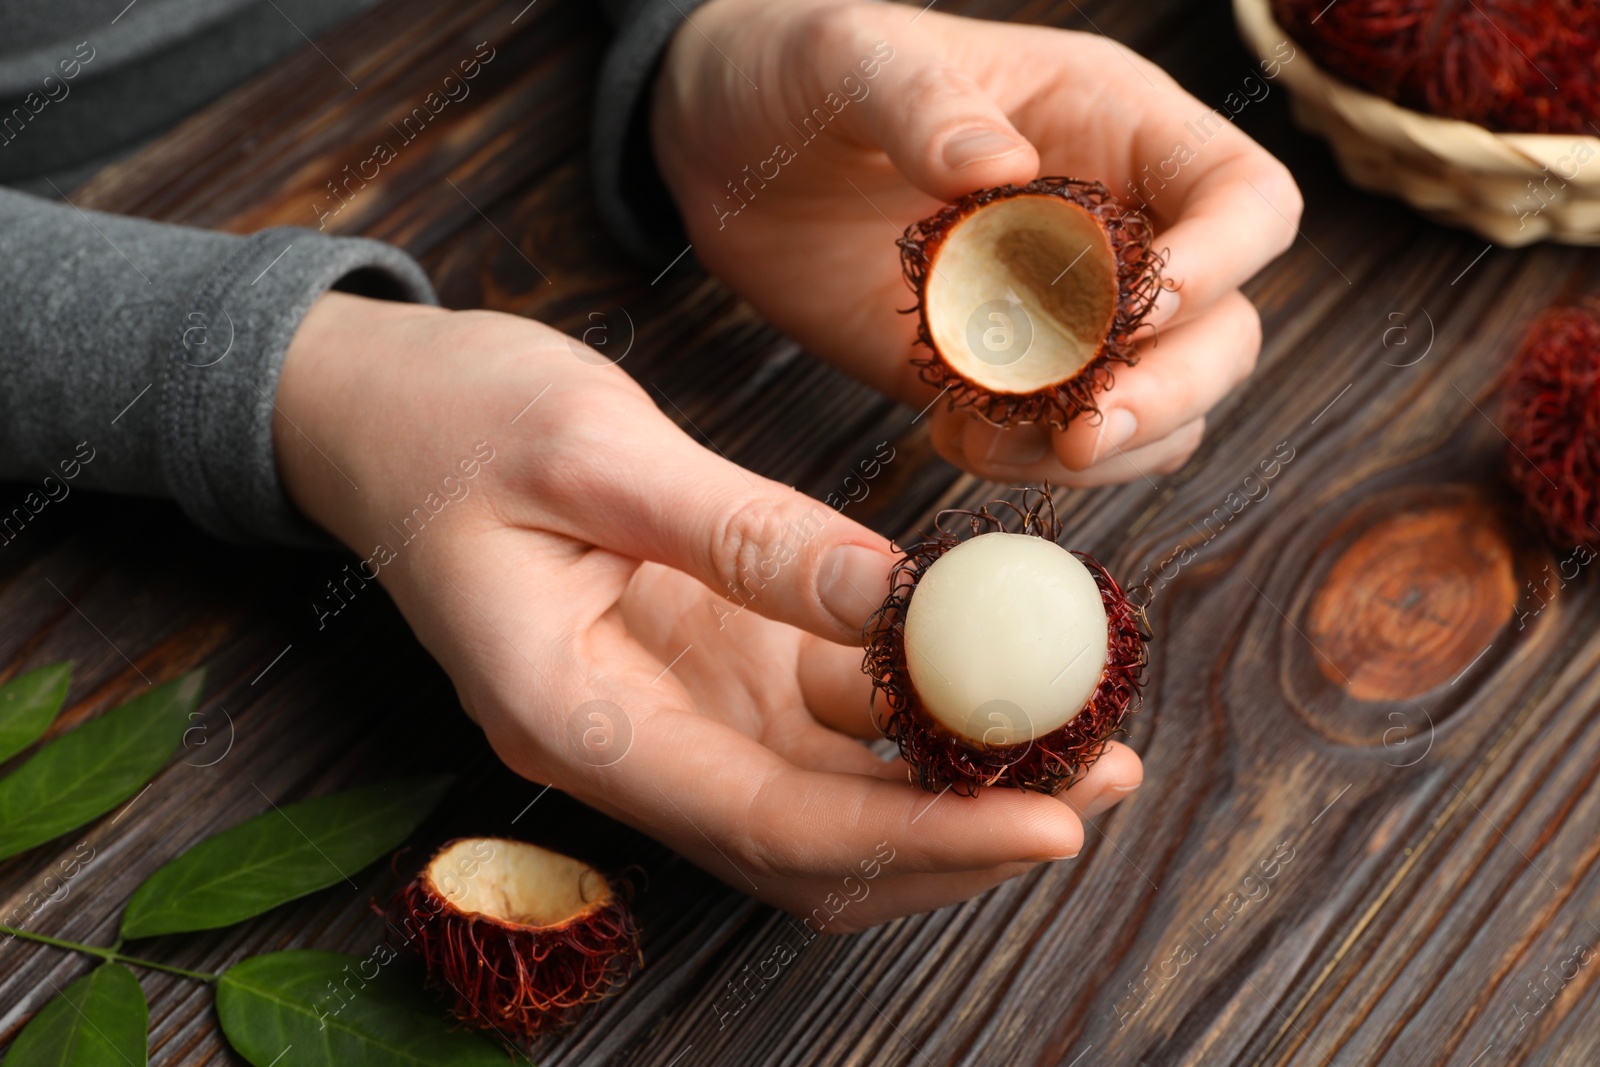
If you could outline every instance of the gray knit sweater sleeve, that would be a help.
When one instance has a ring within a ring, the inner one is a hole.
[[[607,0],[604,9],[618,31],[601,69],[591,142],[592,159],[599,209],[610,230],[637,256],[649,262],[666,262],[683,252],[687,243],[681,218],[656,168],[650,146],[649,129],[650,90],[670,38],[705,0]]]
[[[0,393],[0,479],[38,486],[21,501],[64,493],[66,485],[175,499],[202,528],[230,540],[326,545],[330,541],[289,505],[277,477],[271,434],[278,377],[290,340],[313,301],[331,288],[391,299],[437,302],[426,275],[408,255],[386,244],[281,226],[244,237],[90,212],[0,188],[0,364],[8,377]]]
[[[10,539],[45,502],[78,487],[174,499],[203,528],[226,539],[327,546],[333,542],[290,506],[277,476],[272,437],[277,380],[290,341],[312,302],[331,288],[397,300],[437,302],[425,274],[405,252],[377,242],[284,227],[242,237],[90,212],[0,187],[0,463],[0,481],[16,482],[14,507],[0,505],[0,543]],[[671,36],[702,0],[606,0],[617,34],[601,72],[593,140],[598,202],[614,233],[643,258],[671,258],[683,249],[682,224],[653,164],[648,133],[650,87]],[[49,130],[34,130],[7,148],[19,175],[42,174],[73,161],[48,154]],[[177,48],[193,36],[176,12],[148,11],[149,29]],[[100,105],[113,111],[129,94],[110,92]],[[0,0],[16,22],[18,5]],[[97,72],[115,58],[109,48]]]

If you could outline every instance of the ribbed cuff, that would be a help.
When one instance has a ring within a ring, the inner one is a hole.
[[[173,499],[204,529],[230,540],[331,546],[334,541],[294,510],[279,484],[273,446],[273,407],[279,373],[291,339],[314,301],[331,287],[376,297],[432,303],[437,300],[421,268],[401,250],[376,242],[283,227],[246,237],[94,212],[0,188],[0,435],[0,479],[24,482],[13,498],[24,502],[11,527],[0,533],[0,543],[46,506],[77,488]]]
[[[681,217],[656,165],[650,143],[650,94],[665,51],[674,33],[704,0],[637,0],[612,6],[618,31],[600,71],[591,143],[599,213],[611,231],[630,252],[646,262],[663,264],[683,252],[687,239]]]
[[[333,540],[290,505],[278,478],[273,445],[273,423],[278,380],[290,342],[313,303],[331,288],[387,299],[434,304],[438,301],[423,270],[406,253],[380,242],[355,238],[335,238],[293,227],[277,227],[243,239],[194,292],[188,328],[176,331],[167,350],[160,385],[160,454],[165,483],[188,515],[206,531],[235,542],[272,542],[331,548]]]

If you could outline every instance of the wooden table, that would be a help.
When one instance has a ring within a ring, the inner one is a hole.
[[[1523,328],[1545,305],[1600,289],[1593,254],[1566,248],[1494,249],[1343,184],[1322,145],[1292,129],[1281,91],[1238,120],[1293,167],[1309,201],[1301,240],[1248,287],[1267,327],[1261,370],[1216,412],[1202,452],[1176,476],[1062,498],[1071,539],[1132,581],[1186,545],[1195,551],[1153,600],[1153,685],[1130,740],[1147,762],[1147,787],[1100,822],[1079,859],[1041,869],[968,904],[808,947],[720,1028],[714,1005],[787,934],[787,921],[622,827],[534,787],[499,768],[390,604],[374,592],[318,630],[310,606],[342,559],[226,548],[197,535],[170,506],[73,495],[0,553],[0,661],[8,674],[65,657],[78,665],[64,725],[81,722],[159,679],[208,663],[207,747],[192,746],[124,816],[84,831],[99,858],[35,924],[54,935],[107,943],[132,885],[189,843],[280,801],[445,762],[462,772],[463,787],[418,839],[509,830],[617,867],[643,858],[647,968],[626,993],[535,1051],[540,1064],[1451,1064],[1600,1063],[1600,789],[1600,638],[1593,576],[1537,600],[1529,590],[1560,567],[1518,523],[1503,487],[1493,382]],[[278,223],[314,225],[325,182],[358,161],[481,40],[497,49],[466,100],[429,129],[333,220],[333,229],[395,241],[421,258],[450,306],[487,306],[581,329],[591,311],[626,307],[638,331],[626,368],[661,391],[732,459],[821,497],[886,439],[899,455],[851,514],[896,537],[998,492],[934,458],[923,422],[813,361],[686,262],[654,280],[620,253],[595,217],[584,151],[592,80],[607,37],[596,13],[572,2],[387,0],[77,190],[78,204],[243,232]],[[970,12],[1105,31],[1159,62],[1214,105],[1252,71],[1221,0],[996,2]],[[246,954],[298,945],[366,953],[382,934],[367,905],[395,884],[381,863],[353,891],[335,887],[228,932],[168,939],[149,953],[186,967],[218,969]],[[230,1062],[204,987],[146,971],[155,1064]],[[0,1042],[86,964],[44,947],[0,948]],[[0,864],[9,910],[81,837]],[[1248,507],[1226,503],[1274,452],[1293,456]]]

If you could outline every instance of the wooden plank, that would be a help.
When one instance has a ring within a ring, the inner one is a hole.
[[[732,1017],[716,1006],[793,926],[640,836],[561,797],[520,781],[497,765],[387,600],[374,591],[318,631],[308,606],[340,561],[211,545],[167,506],[74,496],[0,552],[0,659],[9,674],[65,657],[78,664],[66,726],[197,663],[208,663],[207,744],[231,721],[234,746],[211,768],[215,748],[194,745],[128,813],[0,867],[0,906],[12,909],[81,838],[98,858],[34,923],[58,936],[109,941],[122,899],[167,856],[267,804],[442,762],[463,774],[463,791],[418,836],[517,832],[612,867],[643,863],[647,969],[623,995],[533,1051],[539,1064],[1145,1064],[1590,1063],[1600,1051],[1597,968],[1562,963],[1600,938],[1596,589],[1576,583],[1519,629],[1511,615],[1553,557],[1522,528],[1498,478],[1503,448],[1492,397],[1498,371],[1528,321],[1547,304],[1596,292],[1595,254],[1566,249],[1495,250],[1342,185],[1323,146],[1293,130],[1280,93],[1241,115],[1240,124],[1292,165],[1310,203],[1300,242],[1249,286],[1268,338],[1258,374],[1214,413],[1201,454],[1177,475],[1058,497],[1071,539],[1135,581],[1186,545],[1196,556],[1155,593],[1153,689],[1129,739],[1146,759],[1147,787],[1089,831],[1085,851],[962,905],[850,937],[815,940]],[[307,48],[74,194],[81,205],[240,231],[316,221],[315,199],[483,40],[496,50],[466,100],[452,105],[332,219],[330,229],[391,239],[421,256],[449,306],[487,306],[581,330],[590,312],[625,307],[637,328],[625,367],[736,461],[821,497],[885,440],[897,456],[850,514],[898,538],[926,526],[940,507],[973,505],[1001,493],[934,458],[923,422],[807,357],[717,284],[682,264],[656,283],[609,242],[590,203],[584,135],[605,29],[583,5],[477,2],[444,10],[423,0],[389,0]],[[1219,101],[1252,66],[1216,0],[1139,5],[1042,1],[952,8],[1108,33],[1157,60],[1206,102]],[[144,948],[182,967],[209,968],[290,944],[367,952],[383,930],[367,908],[395,882],[382,868],[228,932],[163,939]],[[156,1063],[229,1062],[203,987],[147,973]],[[9,944],[0,985],[0,1044],[84,964],[44,949]],[[1293,451],[1261,499],[1232,514],[1228,496],[1284,444]]]

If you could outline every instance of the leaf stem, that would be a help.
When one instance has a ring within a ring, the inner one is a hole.
[[[118,962],[144,968],[157,970],[182,976],[207,983],[215,983],[221,978],[218,974],[194,971],[123,954],[113,948],[94,946],[53,937],[0,924],[0,934],[11,936],[71,951],[92,955],[108,962]]]

